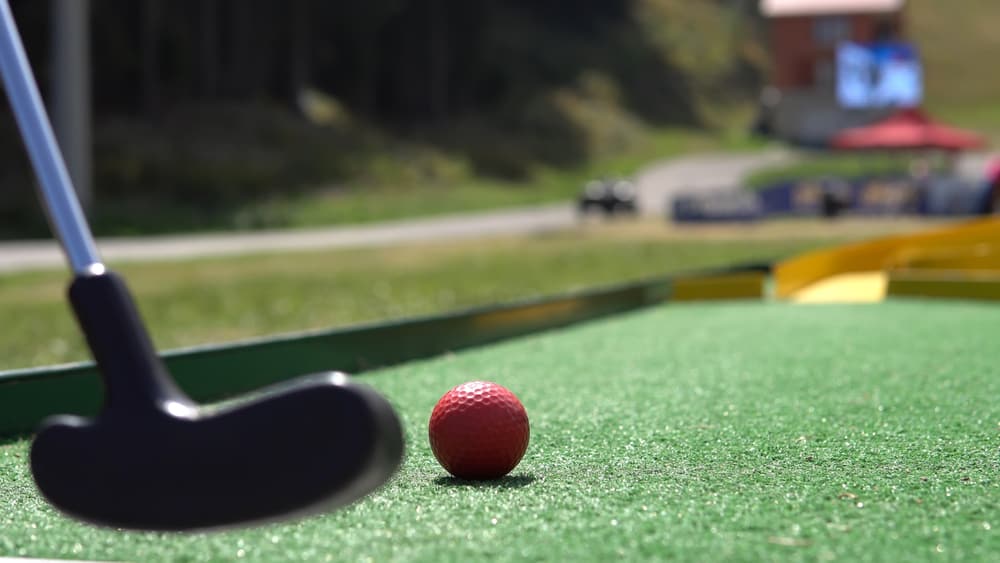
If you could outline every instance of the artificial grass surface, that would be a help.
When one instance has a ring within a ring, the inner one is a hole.
[[[1,554],[127,560],[403,560],[408,561],[673,559],[702,561],[779,559],[872,561],[989,560],[1000,552],[998,462],[1000,354],[993,341],[1000,324],[1000,307],[968,303],[896,302],[864,306],[798,306],[749,303],[672,305],[366,375],[363,379],[385,393],[400,411],[408,436],[407,459],[400,474],[380,491],[348,509],[295,523],[212,535],[173,536],[96,530],[63,519],[37,498],[25,467],[27,443],[19,441],[0,446]],[[476,377],[498,381],[518,393],[531,416],[532,438],[526,457],[510,477],[495,483],[471,484],[450,479],[432,458],[426,438],[426,421],[437,398],[453,385]]]

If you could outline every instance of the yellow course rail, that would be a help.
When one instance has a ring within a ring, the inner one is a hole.
[[[889,295],[914,295],[983,298],[992,292],[991,285],[997,285],[1000,292],[1000,219],[990,218],[976,220],[916,234],[888,237],[807,253],[775,265],[773,273],[775,298],[801,302],[844,301],[878,301]],[[940,286],[936,291],[931,288],[935,283]]]

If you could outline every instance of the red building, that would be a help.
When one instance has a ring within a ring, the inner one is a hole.
[[[805,143],[821,143],[840,128],[865,123],[884,114],[882,110],[844,109],[838,104],[836,94],[836,51],[839,44],[845,41],[868,43],[879,40],[897,40],[905,37],[903,12],[906,0],[760,0],[760,10],[767,20],[769,46],[772,60],[769,94],[765,97],[770,108],[772,126],[777,136]]]

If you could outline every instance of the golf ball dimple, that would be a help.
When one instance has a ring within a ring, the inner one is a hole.
[[[472,381],[455,387],[442,396],[432,411],[429,426],[429,438],[432,452],[441,465],[455,477],[473,480],[497,479],[507,474],[517,466],[527,449],[530,434],[527,413],[518,398],[509,390],[495,383],[483,381]]]

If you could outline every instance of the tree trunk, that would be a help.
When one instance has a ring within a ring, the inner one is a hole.
[[[219,30],[218,5],[216,0],[200,0],[199,26],[200,48],[199,58],[200,88],[202,98],[211,99],[217,95],[219,70],[220,70],[218,45],[219,39]]]
[[[427,12],[428,20],[428,52],[427,97],[429,113],[433,120],[442,120],[446,117],[448,108],[448,92],[449,88],[448,79],[449,65],[447,12],[444,8],[444,0],[429,0]]]
[[[85,0],[54,0],[50,3],[53,21],[51,47],[53,71],[52,76],[52,120],[58,143],[80,203],[85,211],[91,208],[93,201],[91,185],[92,169],[91,101],[89,1]]]
[[[378,109],[379,51],[379,46],[377,29],[372,28],[366,36],[360,38],[360,65],[358,83],[358,99],[363,112],[367,115],[375,115]]]
[[[239,97],[245,97],[250,89],[249,79],[250,68],[254,62],[252,58],[253,30],[253,17],[255,10],[255,3],[249,0],[242,0],[230,4],[232,8],[231,27],[229,46],[229,77],[228,84],[233,94]]]
[[[289,73],[288,94],[290,103],[295,106],[299,92],[309,84],[310,77],[309,72],[309,43],[310,39],[309,12],[308,0],[290,0],[289,51]]]
[[[143,108],[147,117],[154,121],[158,119],[161,111],[160,71],[160,53],[159,49],[160,37],[161,8],[160,0],[144,0],[142,7],[141,40],[142,48],[142,86]]]

